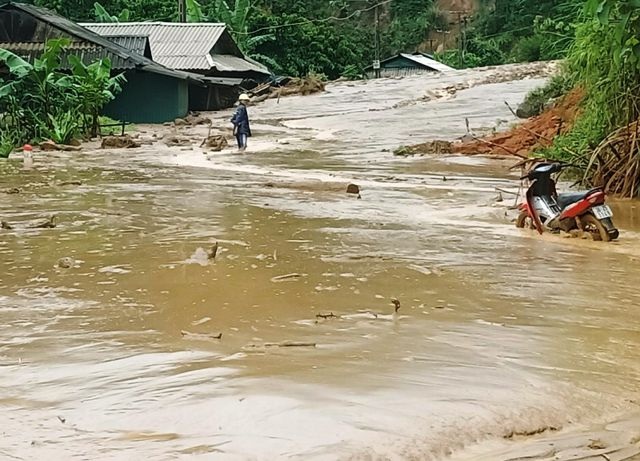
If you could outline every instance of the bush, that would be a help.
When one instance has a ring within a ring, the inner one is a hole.
[[[3,146],[2,150],[5,155],[9,144],[15,146],[32,140],[49,139],[64,144],[79,136],[96,132],[99,110],[121,90],[121,84],[124,80],[122,76],[111,77],[111,66],[109,60],[100,60],[86,66],[78,58],[71,56],[67,59],[73,69],[69,72],[60,72],[61,55],[70,42],[68,39],[48,40],[44,53],[32,64],[6,50],[0,49],[0,62],[6,65],[11,75],[11,81],[0,81],[0,105],[2,136],[0,142]]]
[[[524,118],[538,115],[543,112],[546,105],[552,100],[560,97],[568,93],[573,87],[573,80],[565,73],[552,77],[545,86],[535,89],[528,93],[521,107],[524,107],[527,114]]]

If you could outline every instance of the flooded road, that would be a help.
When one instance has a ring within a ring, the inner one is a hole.
[[[495,187],[514,189],[518,184],[508,162],[476,158],[395,159],[389,151],[401,143],[462,136],[466,116],[474,129],[514,122],[503,102],[515,103],[540,80],[493,83],[462,90],[454,98],[427,102],[418,99],[441,80],[412,78],[365,84],[340,83],[321,95],[275,101],[250,109],[256,126],[252,154],[205,154],[156,145],[139,150],[37,157],[35,171],[22,171],[19,161],[0,163],[0,189],[21,188],[19,194],[0,194],[0,217],[14,227],[0,232],[0,459],[105,460],[438,459],[514,459],[509,450],[523,450],[524,440],[593,426],[638,413],[640,365],[637,275],[640,260],[639,203],[613,203],[623,238],[611,244],[536,235],[514,228],[510,196],[498,203]],[[53,230],[29,228],[55,213],[58,224]],[[447,77],[453,83],[485,78],[481,71]],[[350,181],[361,186],[361,199],[344,193]],[[214,262],[206,256],[216,241],[220,245]],[[640,435],[640,426],[628,427],[629,439]],[[59,267],[60,258],[69,258],[72,267]],[[393,298],[400,302],[399,315],[394,316]]]

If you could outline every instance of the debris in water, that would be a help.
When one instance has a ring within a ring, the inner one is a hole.
[[[182,330],[181,333],[182,337],[187,339],[204,340],[218,340],[222,339],[222,333],[212,334],[206,334],[194,333]]]
[[[336,315],[332,312],[328,314],[316,314],[316,318],[319,319],[327,320],[330,319],[337,319],[341,317]]]
[[[215,260],[219,247],[219,243],[216,241],[214,245],[213,245],[211,249],[208,253],[208,259],[211,260]]]
[[[57,417],[61,423],[64,423],[62,424],[66,423],[66,419],[64,417],[58,416]]]
[[[64,257],[60,259],[59,259],[57,263],[58,268],[68,269],[74,267],[76,263],[75,259],[70,257]]]
[[[48,220],[41,223],[30,226],[29,227],[29,228],[34,229],[51,229],[56,227],[55,221],[56,219],[56,215],[52,215]]]
[[[59,183],[58,185],[62,187],[63,186],[80,186],[83,184],[82,181],[76,180],[73,180],[69,181],[64,181]]]
[[[397,313],[401,306],[401,305],[400,301],[396,298],[392,298],[391,301],[395,308],[395,312]]]
[[[588,447],[589,448],[593,450],[600,450],[608,448],[608,446],[606,443],[599,439],[591,439],[589,444]]]
[[[0,221],[0,228],[7,230],[12,230],[13,228],[9,223],[3,220],[4,221]]]
[[[129,134],[122,136],[108,136],[103,138],[101,145],[101,149],[118,148],[137,148],[142,147],[140,143],[135,141]]]
[[[280,282],[292,280],[297,280],[303,277],[304,275],[305,274],[294,273],[290,273],[292,274],[287,274],[271,278],[272,283],[273,282]]]
[[[353,184],[349,184],[347,188],[347,194],[352,194],[356,195],[357,193],[359,196],[360,192],[360,189],[358,185]]]
[[[17,188],[10,188],[2,191],[3,193],[8,194],[17,194],[21,193],[21,189]]]
[[[542,434],[546,432],[555,432],[559,430],[559,428],[554,426],[543,426],[538,428],[530,430],[518,431],[512,431],[503,436],[504,439],[512,439],[518,437],[530,437],[536,435]]]
[[[217,152],[221,151],[228,146],[228,141],[224,136],[220,135],[212,135],[214,136],[209,136],[201,143],[200,147],[206,147],[211,150]]]

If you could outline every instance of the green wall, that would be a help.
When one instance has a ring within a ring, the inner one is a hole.
[[[187,81],[144,71],[131,70],[124,73],[127,81],[123,86],[123,91],[110,103],[104,109],[104,114],[114,119],[134,123],[162,123],[186,116],[188,112],[189,92]]]

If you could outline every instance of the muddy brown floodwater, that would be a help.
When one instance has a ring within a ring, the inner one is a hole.
[[[35,170],[23,171],[18,160],[0,163],[0,189],[20,188],[20,194],[0,194],[0,217],[14,227],[0,233],[0,460],[151,460],[516,459],[567,459],[574,454],[632,453],[640,439],[638,378],[640,374],[639,214],[636,202],[614,202],[622,238],[613,244],[535,235],[513,227],[510,196],[497,203],[495,187],[517,189],[516,177],[508,171],[509,162],[460,157],[395,159],[386,151],[407,140],[462,136],[467,115],[475,127],[513,123],[503,102],[517,103],[540,79],[475,86],[443,101],[416,101],[426,90],[443,85],[440,78],[422,78],[330,86],[327,94],[269,102],[251,109],[256,128],[252,154],[238,155],[230,151],[211,155],[153,144],[140,150],[37,156]],[[452,74],[445,83],[475,80],[501,69]],[[53,214],[58,217],[55,229],[28,228]],[[343,192],[350,181],[361,186],[361,199]],[[215,241],[220,246],[214,262],[206,257]],[[399,315],[393,316],[392,298],[400,301]],[[222,124],[229,116],[214,114]]]

